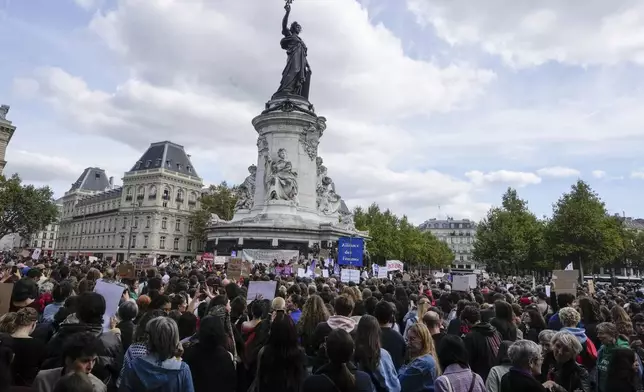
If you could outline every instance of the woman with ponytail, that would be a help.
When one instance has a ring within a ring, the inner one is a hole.
[[[29,307],[25,307],[16,312],[16,316],[13,323],[12,342],[12,348],[15,355],[12,364],[12,372],[13,384],[19,386],[31,386],[46,356],[46,344],[39,339],[35,339],[30,336],[34,329],[38,318],[38,312],[34,309]]]
[[[342,329],[335,329],[328,336],[326,340],[326,352],[329,362],[323,366],[313,375],[306,378],[301,392],[370,392],[374,390],[373,384],[368,374],[358,370],[352,365],[351,360],[354,350],[354,343],[349,333]]]

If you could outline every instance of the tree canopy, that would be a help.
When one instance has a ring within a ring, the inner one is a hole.
[[[543,242],[544,224],[528,209],[527,202],[519,198],[516,190],[509,188],[502,197],[502,206],[492,208],[478,225],[473,254],[474,259],[487,265],[490,271],[516,274],[519,269],[530,269],[544,263],[543,248]]]
[[[16,174],[9,178],[0,175],[0,238],[12,233],[16,233],[23,237],[27,237],[43,229],[49,224],[55,221],[58,214],[58,209],[53,199],[53,191],[48,187],[37,188],[32,185],[23,185],[18,175]]]
[[[430,266],[434,268],[439,268],[449,265],[454,259],[454,255],[445,243],[439,240],[432,234],[428,232],[423,232],[414,225],[409,222],[406,216],[400,218],[388,210],[383,212],[375,202],[365,210],[358,206],[354,211],[354,217],[356,228],[360,230],[368,230],[371,238],[367,243],[367,249],[372,261],[382,263],[388,260],[400,260],[407,263]]]
[[[211,185],[207,192],[203,193],[200,199],[200,207],[192,212],[190,219],[192,226],[192,234],[196,240],[202,243],[206,242],[206,228],[212,214],[217,214],[223,220],[232,220],[234,213],[234,208],[237,201],[236,186],[229,186],[225,181],[217,185]]]
[[[584,181],[580,180],[571,187],[570,193],[564,193],[554,205],[552,219],[548,222],[546,232],[546,242],[554,260],[560,267],[574,261],[574,266],[583,270],[583,266],[606,265],[614,262],[624,252],[624,237],[621,228],[622,224],[619,218],[608,215],[604,202],[599,197]]]

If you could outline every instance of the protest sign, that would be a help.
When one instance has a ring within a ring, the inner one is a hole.
[[[378,278],[383,279],[387,278],[388,273],[388,269],[389,268],[380,266],[378,269],[377,276]]]
[[[247,261],[243,261],[242,264],[241,274],[245,277],[249,277],[251,273],[252,269],[252,263]]]
[[[135,267],[133,264],[127,263],[128,264],[123,264],[119,265],[119,276],[122,278],[130,279],[134,279],[136,276],[135,271]]]
[[[227,262],[228,262],[229,257],[227,256],[215,256],[213,262],[214,265],[223,265]]]
[[[293,258],[299,258],[299,250],[288,250],[266,249],[244,249],[242,252],[242,258],[247,261],[254,261],[260,263],[268,264],[275,260],[279,262],[283,260],[287,261]]]
[[[328,278],[329,276],[329,271],[327,269],[323,269],[325,270],[322,270],[322,275],[324,278]]]
[[[242,259],[240,258],[231,258],[228,263],[227,272],[227,277],[230,279],[237,281],[241,277],[242,263]]]
[[[41,254],[41,249],[39,248],[35,248],[32,253],[31,258],[34,260],[38,260]],[[43,243],[44,245],[44,240]]]
[[[0,283],[0,315],[3,315],[9,312],[10,307],[13,288],[13,283]]]
[[[247,303],[250,303],[260,296],[261,300],[267,300],[271,301],[275,298],[275,294],[277,282],[275,281],[251,281],[248,286],[247,299]]]
[[[297,276],[301,278],[307,277],[306,269],[304,268],[298,268],[297,271]]]
[[[342,269],[341,272],[341,281],[344,283],[354,282],[355,283],[360,283],[360,271],[358,270],[346,269]]]
[[[116,315],[118,310],[120,300],[126,287],[120,284],[102,280],[98,280],[94,289],[94,292],[102,295],[105,300],[105,312],[103,316],[103,330],[107,332],[110,328],[110,319]]]
[[[363,266],[364,239],[360,237],[341,237],[338,242],[338,265],[349,265],[359,267]]]
[[[404,263],[398,260],[388,260],[386,263],[386,265],[389,271],[402,271],[404,267]]]
[[[579,270],[553,270],[551,279],[556,283],[556,290],[557,294],[566,293],[576,295],[578,283],[579,274]]]
[[[546,285],[545,288],[545,292],[547,297],[550,297],[551,291],[551,287],[550,285]]]
[[[455,275],[453,276],[452,285],[452,289],[455,291],[467,291],[471,288],[470,285],[470,279],[468,275]]]

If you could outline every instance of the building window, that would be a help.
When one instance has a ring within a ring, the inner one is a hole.
[[[126,219],[124,216],[123,221],[122,229],[126,229],[127,225],[127,217]]]
[[[190,192],[189,197],[189,201],[187,202],[191,205],[197,204],[196,203],[196,199],[197,197],[195,192]]]
[[[148,168],[151,164],[151,160],[147,160],[146,163],[145,167]]]
[[[143,200],[144,198],[145,188],[142,186],[141,185],[138,189],[137,194],[137,200]]]
[[[122,234],[120,237],[120,248],[124,248],[124,244],[125,238]]]
[[[160,249],[165,249],[165,242],[166,238],[165,236],[161,236],[160,239]]]
[[[192,168],[189,164],[186,168],[188,172],[188,173],[192,173]]]
[[[33,247],[36,248],[38,247],[38,242],[36,239],[33,244]]]
[[[177,192],[176,202],[182,203],[184,200],[183,192],[180,188]]]
[[[146,235],[144,237],[144,244],[143,248],[147,248],[149,243],[149,237],[150,236]]]
[[[167,229],[167,219],[165,216],[162,220],[162,226],[161,228],[165,230]]]
[[[187,242],[187,251],[190,252],[192,251],[192,241],[193,241],[192,239],[188,239]]]
[[[134,228],[138,228],[138,223],[139,219],[140,218],[136,217],[134,219]]]
[[[44,248],[45,246],[45,241],[41,241],[41,247]]]
[[[181,229],[181,220],[179,219],[177,219],[175,223],[175,231],[180,231]]]
[[[146,216],[146,228],[150,228],[151,218],[149,215],[147,218]]]
[[[126,192],[126,196],[125,200],[127,201],[131,201],[133,197],[132,196],[133,190],[132,192],[132,187],[127,187]]]
[[[131,240],[131,248],[136,248],[136,235],[132,235]]]
[[[188,231],[191,232],[192,232],[193,228],[193,222],[190,221],[188,224]]]
[[[51,248],[53,248],[53,241],[49,241],[48,243],[48,247]]]
[[[179,250],[179,238],[175,238],[174,241],[174,250]]]

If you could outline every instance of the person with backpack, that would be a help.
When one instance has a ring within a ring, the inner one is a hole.
[[[502,340],[500,333],[490,323],[480,322],[480,310],[475,306],[467,306],[461,314],[461,320],[470,327],[470,331],[463,339],[466,348],[469,355],[469,361],[472,371],[480,375],[483,380],[486,380],[491,368],[495,366],[499,348]]]
[[[587,337],[583,328],[576,328],[581,319],[580,314],[574,308],[566,307],[559,310],[559,318],[563,326],[562,330],[570,333],[576,337],[581,345],[582,349],[576,358],[577,362],[585,367],[589,371],[591,371],[595,368],[597,360],[597,350],[593,342]]]

